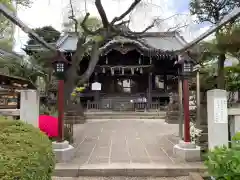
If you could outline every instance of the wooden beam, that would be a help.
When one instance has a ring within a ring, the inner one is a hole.
[[[2,14],[8,19],[19,27],[26,33],[31,35],[35,40],[48,49],[55,52],[58,50],[45,41],[40,37],[30,28],[25,24],[11,11],[5,6],[1,3],[0,4],[0,13]]]
[[[224,17],[220,22],[213,26],[207,31],[201,35],[200,36],[189,43],[177,52],[183,52],[189,49],[200,42],[201,41],[207,37],[221,28],[225,25],[232,20],[233,20],[239,17],[240,15],[240,7],[236,8],[229,14]]]

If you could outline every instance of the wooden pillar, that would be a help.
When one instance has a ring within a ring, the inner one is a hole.
[[[197,114],[196,112],[197,118],[196,116],[197,123],[196,123],[198,126],[201,125],[201,105],[199,104],[201,104],[200,100],[201,102],[200,95],[200,74],[199,69],[197,69],[196,74],[196,102]]]
[[[183,91],[182,80],[180,76],[178,76],[178,89],[179,105],[179,136],[182,140],[183,136]]]
[[[94,96],[94,100],[95,102],[99,102],[100,98],[100,91],[95,91]],[[94,82],[98,82],[99,81],[98,74],[99,73],[95,72],[94,77]]]
[[[190,118],[189,101],[189,88],[188,79],[183,79],[183,98],[184,114],[184,139],[185,143],[189,143],[191,142],[190,129]]]
[[[167,92],[167,84],[168,86],[167,79],[167,75],[165,73],[163,79],[164,77],[164,92]]]
[[[148,100],[147,105],[148,103],[148,110],[150,108],[150,104],[152,101],[152,73],[149,73],[148,78]]]
[[[156,89],[155,78],[156,80],[156,75],[154,75],[156,74],[152,75],[152,89],[155,90]]]

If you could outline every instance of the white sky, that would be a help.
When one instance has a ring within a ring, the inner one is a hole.
[[[57,30],[61,31],[62,27],[62,22],[67,20],[67,13],[69,9],[67,8],[69,0],[35,0],[31,8],[18,8],[18,17],[26,24],[31,28],[35,28],[50,25],[57,29]],[[132,17],[131,15],[132,25],[131,23],[132,30],[140,31],[150,24],[151,24],[153,18],[159,17],[163,19],[170,17],[173,15],[178,13],[176,9],[180,2],[185,0],[179,0],[177,4],[175,0],[144,0],[145,2],[150,1],[157,5],[155,5],[140,7],[140,6],[134,11]],[[187,41],[189,41],[195,38],[208,29],[208,27],[200,27],[193,23],[194,18],[189,16],[189,12],[186,10],[185,15],[178,16],[162,23],[160,27],[154,29],[151,31],[164,31],[164,30],[182,23],[189,22],[187,23],[192,24],[186,28],[182,29],[182,34]],[[133,1],[127,0],[102,0],[103,5],[110,20],[114,17],[124,12],[129,5]],[[18,52],[22,52],[21,49],[29,38],[20,28],[16,28],[15,37],[15,46],[14,50]],[[75,9],[79,16],[81,14],[84,16],[85,13],[83,0],[73,0]],[[90,2],[87,5],[88,12],[93,16],[97,16],[98,14],[93,2],[93,0],[86,0]]]

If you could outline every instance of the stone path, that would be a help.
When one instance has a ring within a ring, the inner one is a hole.
[[[189,178],[185,176],[183,177],[175,177],[177,178],[169,177],[156,177],[158,178],[150,177],[83,177],[73,178],[59,177],[55,177],[51,180],[188,180]]]
[[[177,160],[173,155],[173,145],[178,142],[177,134],[178,132],[178,125],[168,124],[163,121],[165,120],[153,120],[148,119],[144,120],[94,120],[82,125],[75,125],[74,130],[74,135],[76,151],[76,155],[72,163],[81,165],[94,164],[130,163],[150,163],[173,164],[177,162]]]
[[[164,120],[142,119],[131,120],[127,119],[119,120],[111,120],[92,120],[84,124],[74,125],[74,146],[76,150],[74,159],[70,162],[57,164],[55,168],[55,176],[66,177],[91,176],[108,176],[108,178],[98,177],[100,178],[94,178],[82,177],[70,180],[82,180],[86,179],[93,180],[101,179],[112,180],[116,179],[129,180],[132,178],[122,177],[109,178],[111,176],[140,176],[134,179],[145,180],[187,180],[187,177],[171,178],[169,177],[186,176],[190,172],[196,172],[203,168],[202,163],[187,163],[175,157],[173,153],[173,146],[178,143],[179,140],[177,136],[178,132],[178,125],[164,123]],[[153,176],[162,177],[167,176],[170,178],[156,178],[144,177],[147,176]]]

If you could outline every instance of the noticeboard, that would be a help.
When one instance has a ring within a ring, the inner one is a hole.
[[[97,82],[95,82],[91,84],[91,89],[96,91],[100,91],[101,89],[101,83]]]
[[[17,93],[5,92],[1,91],[3,92],[0,92],[0,109],[10,109],[17,108],[18,102],[18,95]]]

